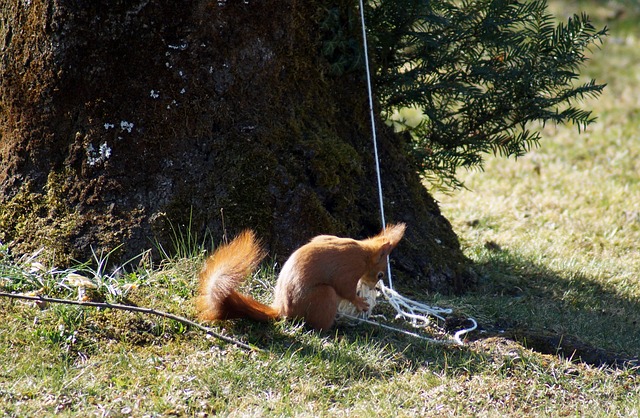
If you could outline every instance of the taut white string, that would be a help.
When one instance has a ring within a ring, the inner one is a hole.
[[[444,321],[444,317],[440,314],[448,314],[452,313],[452,309],[447,309],[429,306],[402,296],[393,289],[393,284],[390,265],[387,258],[387,275],[389,283],[388,289],[382,280],[379,284],[381,292],[397,313],[396,317],[408,319],[414,327],[421,327],[430,324],[429,316],[433,316]],[[364,13],[364,0],[359,0],[362,33],[369,107],[375,163],[378,190],[378,194],[382,228],[384,230],[386,227],[380,167],[377,143],[377,136],[373,100],[373,93],[371,79],[365,18]],[[474,324],[470,327],[456,332],[453,338],[456,343],[462,345],[461,336],[477,328],[477,322],[472,318],[467,318]],[[374,322],[361,318],[360,319],[369,323]],[[390,327],[381,324],[377,324],[381,326]]]
[[[373,100],[373,96],[368,51],[368,43],[367,39],[363,0],[360,0],[360,12],[362,33],[367,85],[371,127],[377,180],[379,204],[381,219],[382,229],[386,229],[386,219],[384,209],[382,186],[380,169],[377,142],[377,137],[375,119]],[[387,275],[389,283],[389,287],[393,289],[393,285],[390,266],[387,259]]]

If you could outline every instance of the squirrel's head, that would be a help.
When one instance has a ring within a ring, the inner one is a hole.
[[[385,278],[387,273],[388,257],[391,252],[398,244],[404,235],[406,228],[406,224],[401,223],[397,224],[390,224],[382,231],[377,235],[364,241],[370,249],[370,264],[366,273],[359,279],[372,288],[381,280]]]

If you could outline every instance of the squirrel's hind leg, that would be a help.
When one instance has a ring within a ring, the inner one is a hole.
[[[310,290],[304,299],[303,306],[305,306],[303,316],[307,324],[315,329],[320,331],[329,329],[334,323],[338,307],[339,299],[335,291],[331,286],[325,285],[319,285]]]

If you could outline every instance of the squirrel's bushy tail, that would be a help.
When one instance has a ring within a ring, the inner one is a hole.
[[[207,259],[199,277],[199,295],[196,300],[196,307],[199,319],[204,320],[220,320],[238,318],[247,318],[265,322],[279,317],[278,311],[272,307],[262,304],[251,297],[237,292],[236,289],[245,278],[255,270],[266,254],[252,231],[246,230],[229,243],[220,247]]]

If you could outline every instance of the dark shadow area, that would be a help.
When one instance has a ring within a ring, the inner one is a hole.
[[[468,347],[432,344],[413,337],[365,324],[354,326],[341,323],[335,325],[327,332],[319,333],[299,322],[292,325],[290,321],[279,323],[259,323],[248,320],[235,320],[224,323],[225,330],[243,341],[268,351],[280,358],[286,358],[293,355],[310,365],[321,363],[324,374],[331,375],[332,370],[340,370],[340,380],[382,379],[391,377],[399,371],[414,371],[427,364],[435,371],[454,370],[462,370],[473,373],[484,369],[488,358],[487,354]],[[302,333],[285,331],[285,328],[303,326]],[[371,362],[371,351],[380,355],[380,362]]]
[[[479,278],[479,287],[460,299],[467,306],[473,306],[479,321],[479,329],[467,337],[474,341],[495,337],[507,338],[535,351],[597,366],[619,366],[637,365],[640,352],[640,301],[625,296],[617,291],[612,283],[615,277],[597,279],[580,272],[560,273],[502,249],[495,249],[490,261],[475,265]],[[460,321],[455,317],[447,321],[446,327],[452,332],[460,326]]]

